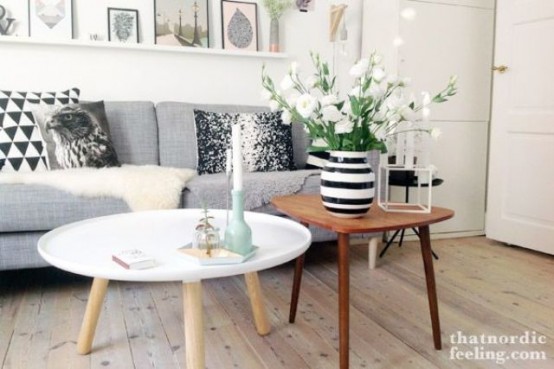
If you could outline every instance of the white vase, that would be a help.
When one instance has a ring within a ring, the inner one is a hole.
[[[343,218],[356,218],[364,216],[369,210],[372,204],[375,192],[375,175],[368,161],[368,152],[331,151],[329,160],[323,169],[321,175],[321,196],[323,204],[326,209],[331,215]]]

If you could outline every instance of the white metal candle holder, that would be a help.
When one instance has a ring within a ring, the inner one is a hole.
[[[380,165],[379,185],[384,187],[384,191],[378,191],[378,206],[387,212],[425,213],[430,213],[432,200],[432,176],[434,171],[434,167],[429,165],[425,167],[421,166],[413,165],[408,166],[404,165],[390,164]],[[392,171],[413,171],[415,176],[417,176],[417,186],[412,188],[416,189],[415,202],[394,202],[390,201],[390,184],[389,186],[390,174]]]

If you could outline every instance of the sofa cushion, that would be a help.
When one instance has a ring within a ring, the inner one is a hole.
[[[47,170],[46,152],[42,138],[33,116],[32,109],[36,104],[45,105],[61,105],[79,102],[80,90],[76,88],[59,92],[34,92],[0,91],[0,158],[6,159],[4,171],[36,171]]]
[[[156,105],[156,112],[159,130],[160,162],[161,166],[169,166],[181,168],[189,168],[196,169],[197,163],[197,151],[194,110],[195,109],[219,113],[251,113],[268,112],[268,108],[264,107],[231,105],[210,105],[175,102],[163,102]],[[308,140],[301,124],[293,124],[292,129],[294,160],[296,166],[299,170],[305,167],[307,155],[306,151]]]
[[[69,193],[45,186],[16,184],[2,184],[0,188],[0,232],[42,231],[47,230],[76,221],[94,217],[131,211],[123,200],[113,198],[91,198],[75,196]]]
[[[235,125],[240,126],[243,167],[250,172],[261,172],[295,170],[293,154],[291,126],[283,124],[280,113],[276,112],[230,114],[209,112],[195,109],[196,134],[198,150],[198,161],[197,170],[200,175],[226,172],[226,159],[227,151],[231,146],[231,128]]]
[[[158,129],[155,108],[153,102],[122,102],[104,101],[107,119],[110,127],[110,133],[119,161],[124,164],[147,165],[145,164],[159,165]]]
[[[40,129],[47,153],[49,170],[85,167],[100,167],[120,166],[110,135],[110,130],[106,115],[103,101],[90,103],[72,104],[61,106],[44,106],[38,105],[33,111],[34,118]]]

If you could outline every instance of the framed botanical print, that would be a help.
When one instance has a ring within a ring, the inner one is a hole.
[[[124,43],[139,43],[139,14],[137,9],[108,8],[108,40],[110,41]]]
[[[156,44],[165,45],[209,48],[209,43],[208,0],[155,0],[155,40]]]
[[[223,49],[232,50],[239,50],[258,51],[258,36],[257,3],[234,1],[222,0],[221,4],[222,24],[222,29]]]
[[[16,37],[21,36],[25,37],[29,35],[29,4],[27,1],[17,0],[0,0],[0,36],[14,36]]]
[[[29,32],[31,37],[36,37],[52,39],[72,39],[73,35],[72,4],[72,0],[29,0]]]

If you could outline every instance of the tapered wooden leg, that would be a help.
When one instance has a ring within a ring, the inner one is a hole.
[[[294,323],[295,321],[298,303],[301,283],[305,257],[305,254],[302,254],[296,259],[295,264],[294,276],[291,297],[290,309],[289,314],[289,323]]]
[[[78,339],[77,346],[77,352],[82,355],[89,354],[91,350],[96,328],[103,303],[109,282],[109,280],[100,278],[94,278],[87,303],[86,309]]]
[[[430,239],[429,226],[419,227],[419,235],[426,279],[427,291],[430,311],[434,344],[435,349],[441,350],[442,346],[441,341],[440,323],[437,297],[432,252]]]
[[[378,237],[373,237],[369,239],[368,261],[369,269],[373,270],[374,268],[375,270],[377,255],[377,251],[380,240],[380,238]]]
[[[339,345],[340,369],[349,369],[349,234],[338,233],[338,270],[339,310]]]
[[[183,284],[183,298],[184,320],[184,324],[186,351],[186,369],[205,369],[205,359],[204,336],[203,317],[202,294],[202,286],[200,281]]]
[[[257,272],[246,273],[245,276],[246,284],[250,300],[254,318],[256,329],[259,335],[263,336],[269,334],[271,329],[271,326],[268,320],[265,305],[261,288]]]

